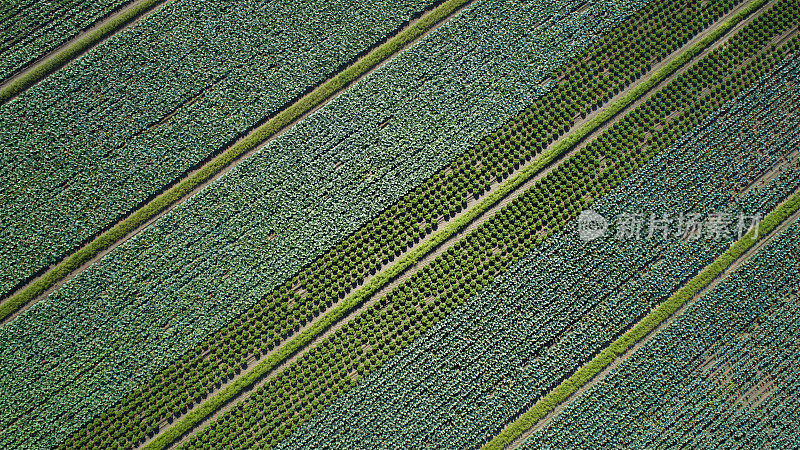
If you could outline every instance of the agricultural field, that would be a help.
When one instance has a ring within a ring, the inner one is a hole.
[[[461,447],[492,437],[500,426],[557,385],[656,306],[687,279],[725,250],[726,241],[698,239],[685,242],[673,234],[642,240],[617,240],[613,235],[587,244],[580,239],[574,222],[567,225],[566,236],[553,236],[434,326],[410,346],[309,425],[288,447],[319,447],[336,442],[365,442],[375,447],[395,439],[415,447],[424,445]],[[785,156],[784,146],[800,140],[800,117],[785,118],[782,102],[788,107],[800,107],[800,93],[779,89],[785,79],[777,74],[738,99],[739,103],[701,125],[704,129],[666,149],[592,207],[604,217],[619,217],[623,211],[666,212],[694,211],[705,215],[721,208],[729,212],[774,209],[788,194],[800,188],[800,167],[793,167],[758,190],[739,195],[736,188],[758,178],[759,173]],[[776,141],[773,155],[741,154],[741,149],[756,146],[777,129],[793,130]],[[723,132],[746,125],[753,107],[767,108],[756,118],[769,126],[741,137]],[[416,287],[443,279],[423,274],[417,284],[409,283],[410,295],[388,300],[403,303],[428,295]],[[438,298],[433,302],[456,303],[456,298]],[[443,276],[448,276],[446,259],[433,270],[444,267]],[[790,74],[800,76],[800,63]],[[507,206],[511,211],[525,204]],[[398,308],[388,305],[390,314]]]
[[[578,448],[596,446],[791,447],[798,446],[795,381],[800,188],[800,0],[583,0],[229,1],[147,0],[37,2],[3,2],[0,77],[0,199],[0,448]]]
[[[0,14],[0,23],[2,27],[0,49],[0,80],[5,81],[83,32],[89,29],[98,22],[127,6],[133,0],[105,0],[85,2],[76,1],[38,2],[30,0],[13,0],[3,2],[3,8]]]
[[[700,298],[630,358],[595,385],[547,426],[531,435],[524,443],[523,448],[568,447],[596,444],[605,446],[622,445],[643,445],[704,447],[739,446],[754,448],[790,448],[799,441],[797,408],[798,382],[797,363],[800,356],[796,334],[799,311],[797,296],[800,286],[800,228],[794,223],[714,288]]]

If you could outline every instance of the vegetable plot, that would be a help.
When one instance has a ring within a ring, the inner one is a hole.
[[[523,448],[594,446],[676,446],[718,448],[725,446],[756,448],[784,448],[793,446],[800,438],[797,409],[800,390],[800,346],[794,337],[800,320],[800,310],[796,301],[800,285],[800,228],[796,222],[716,287],[699,299],[685,312],[604,379],[588,390],[544,428],[532,434]]]
[[[244,350],[252,342],[261,352],[312,318],[313,310],[330,307],[311,296],[301,303],[280,292],[262,307],[261,341],[221,335],[228,344],[213,349],[221,355],[236,355],[234,365],[205,365],[211,376],[181,378],[191,389],[174,390],[172,374],[205,352],[191,353],[203,340],[255,304],[425,178],[477,140],[522,108],[544,76],[580,49],[556,44],[571,35],[586,45],[599,31],[623,19],[619,4],[601,6],[609,12],[600,19],[583,21],[579,35],[571,17],[555,22],[524,38],[531,26],[565,4],[520,7],[516,2],[484,2],[471,7],[274,141],[72,281],[2,329],[5,355],[18,376],[8,376],[2,396],[8,410],[24,410],[24,418],[8,412],[0,440],[10,446],[22,442],[57,443],[88,420],[115,418],[118,412],[134,414],[135,420],[112,421],[114,426],[99,425],[70,442],[126,445],[143,441],[161,419],[178,415],[202,399],[204,393],[235,374]],[[108,415],[100,416],[122,398],[142,386],[165,369],[170,381],[153,390],[151,398],[141,397]],[[499,25],[512,23],[503,54],[485,43],[496,39]],[[43,352],[47,363],[32,367],[23,361]],[[494,82],[500,65],[507,73],[508,84]],[[393,112],[393,119],[381,129],[386,112]],[[29,412],[22,406],[37,405]]]
[[[666,239],[618,240],[612,236],[589,243],[581,241],[573,222],[564,236],[547,240],[522,261],[438,324],[407,349],[286,440],[284,448],[321,448],[334,442],[340,445],[420,447],[426,445],[461,448],[484,442],[551,390],[670,295],[678,286],[728,248],[730,241],[707,238],[686,243],[671,235]],[[800,75],[798,59],[782,72],[768,77],[734,104],[730,103],[712,120],[706,120],[676,146],[666,150],[591,208],[611,219],[627,211],[676,215],[680,212],[695,211],[704,215],[716,211],[769,211],[800,186],[800,166],[795,165],[761,189],[739,196],[736,187],[758,178],[765,168],[779,161],[800,138],[800,117],[786,113],[800,107],[800,89],[788,88],[785,82]],[[429,295],[424,291],[428,278],[424,278],[411,285],[411,299],[426,304]],[[758,148],[780,129],[784,135],[762,153],[741,151]],[[257,417],[260,406],[256,401],[243,407]],[[431,284],[448,286],[451,281],[432,276]],[[754,131],[739,136],[740,128]]]
[[[87,2],[73,0],[53,2],[43,2],[32,0],[18,0],[3,2],[3,8],[0,14],[0,81],[7,79],[15,73],[91,26],[116,10],[131,2],[133,0],[94,0]]]
[[[79,59],[0,108],[0,143],[10,150],[1,156],[0,196],[5,204],[0,213],[0,296],[4,296],[78,248],[241,137],[331,75],[402,27],[407,21],[432,5],[435,0],[413,0],[405,3],[368,1],[248,2],[238,6],[226,1],[196,2],[177,0],[99,45]]]

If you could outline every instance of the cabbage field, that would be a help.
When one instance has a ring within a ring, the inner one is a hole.
[[[792,327],[797,319],[794,254],[800,203],[800,0],[409,0],[404,2],[321,0],[33,2],[2,2],[0,66],[0,199],[0,448],[553,448],[666,445],[785,447],[796,441]],[[34,64],[45,66],[32,77],[24,74]],[[686,230],[664,229],[667,219]]]
[[[531,435],[523,445],[528,449],[583,446],[589,444],[607,446],[621,445],[632,446],[646,445],[718,448],[725,446],[756,448],[787,448],[795,446],[800,438],[797,397],[800,392],[798,365],[800,350],[795,336],[800,315],[797,294],[800,289],[800,227],[795,223],[711,291],[700,299],[631,358],[621,365],[568,408],[549,425]]]
[[[382,2],[300,2],[289,8],[279,2],[245,2],[240,9],[225,1],[197,2],[178,0],[91,50],[87,55],[0,107],[0,142],[15,145],[17,151],[3,154],[0,193],[6,205],[0,214],[5,236],[16,236],[15,240],[3,239],[1,249],[0,294],[5,294],[63,257],[243,135],[284,106],[376,44],[411,17],[427,8],[430,2],[416,1],[405,4]],[[359,20],[355,23],[338,20],[337,10],[345,8]],[[160,39],[164,34],[174,34],[176,39]]]
[[[29,0],[4,1],[0,19],[2,30],[0,34],[0,80],[5,80],[91,26],[115,11],[132,2],[132,0],[104,0],[84,2],[76,1],[40,2]]]
[[[554,236],[434,326],[397,357],[328,409],[327,413],[291,437],[285,448],[317,448],[335,443],[367,443],[372,446],[405,444],[460,448],[492,437],[502,425],[551,389],[667,297],[673,290],[727,247],[727,241],[682,241],[677,237],[639,241],[597,240],[586,246],[571,223],[563,236]],[[800,75],[800,58],[760,82],[715,116],[705,121],[687,137],[662,152],[622,184],[591,206],[604,217],[618,217],[621,211],[668,212],[690,211],[706,215],[722,208],[731,211],[773,210],[788,194],[800,188],[800,165],[756,191],[738,197],[731,189],[748,183],[800,141],[800,116],[785,114],[800,107],[800,90],[786,89],[784,82]],[[792,130],[779,136],[765,156],[740,150],[755,147],[778,130]],[[747,126],[754,108],[762,111],[756,118],[766,126],[740,137],[729,132]]]

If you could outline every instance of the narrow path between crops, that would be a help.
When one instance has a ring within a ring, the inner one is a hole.
[[[378,64],[369,69],[316,106],[289,123],[252,149],[242,154],[223,169],[185,194],[181,199],[175,202],[93,257],[31,301],[0,321],[0,326],[12,320],[33,305],[46,298],[51,293],[58,289],[88,267],[97,262],[120,245],[129,240],[163,216],[238,165],[244,160],[257,152],[270,142],[283,134],[293,126],[340,96],[351,86],[385,65],[397,55],[437,29],[475,0],[469,0],[446,17],[416,38],[412,40]],[[317,89],[349,68],[377,52],[381,45],[377,45],[371,51],[359,58],[352,61],[344,68],[316,85],[305,94],[273,114],[264,118],[253,127],[253,131],[241,137],[226,148],[221,150],[217,155],[223,155],[226,150],[249,138],[260,126],[287,109],[309,97],[313,97]],[[91,245],[92,241],[76,249],[53,264],[44,272],[9,294],[3,301],[4,302],[28,288],[44,277],[54,268],[82,249]],[[216,156],[188,173],[182,178],[174,180],[170,185],[164,186],[159,194],[165,192],[214,163]],[[422,15],[400,28],[393,34],[386,37],[385,43],[413,26],[426,17],[441,4],[437,3]],[[106,229],[110,229],[132,215],[137,211],[132,211],[114,223],[108,225]]]
[[[627,360],[640,348],[645,345],[658,333],[673,322],[686,311],[688,307],[724,280],[760,249],[774,238],[800,219],[800,209],[756,243],[723,271],[703,289],[683,305],[674,313],[624,353],[619,356],[604,369],[565,400],[528,430],[522,433],[519,437],[505,448],[510,449],[518,448],[532,433],[543,428],[557,415],[593,386],[607,377],[610,373]],[[684,283],[676,288],[675,292],[684,287],[694,276],[694,274],[686,279]],[[638,323],[628,328],[625,332],[636,327]],[[795,194],[791,193],[787,198]],[[506,426],[514,422],[510,421]],[[705,269],[701,268],[698,273]]]
[[[112,21],[129,12],[133,9],[141,7],[141,5],[150,0],[134,0],[95,22],[90,26],[63,43],[53,50],[31,62],[0,83],[0,92],[16,81],[42,68],[57,58],[62,54],[66,54],[68,49],[99,30]],[[140,20],[158,11],[173,0],[160,0],[151,5],[141,13],[129,20],[122,26],[114,30],[70,57],[65,61],[39,78],[30,85],[13,94],[0,104],[10,101],[21,93],[62,68],[111,37],[129,27]]]
[[[174,442],[171,447],[175,447],[196,434],[206,426],[235,406],[238,401],[247,397],[249,393],[261,386],[299,359],[307,350],[323,341],[381,298],[445,252],[462,238],[479,227],[536,183],[582,148],[584,144],[579,144],[569,151],[557,158],[533,177],[474,220],[462,230],[452,236],[400,275],[384,286],[371,296],[359,307],[352,311],[257,381],[243,390],[223,406],[212,413],[190,431]],[[638,78],[625,89],[615,95],[585,118],[577,120],[569,130],[551,144],[544,152],[548,151],[564,138],[575,132],[582,126],[602,113],[606,107],[622,98],[626,93],[646,80],[676,57],[698,42],[748,4],[744,2],[735,8],[658,63],[653,65],[649,71]],[[739,27],[737,26],[670,76],[655,86],[644,95],[620,111],[611,119],[584,138],[581,143],[590,142],[677,76],[682,73],[710,51],[725,42]],[[460,213],[446,221],[440,220],[438,227],[442,228],[464,216],[468,210],[484,198],[497,190],[503,184],[493,180],[490,189],[478,198],[470,197],[465,208]],[[247,367],[236,377],[209,394],[209,399],[258,364],[262,360],[282,348],[278,347],[257,359],[251,358],[247,360]],[[284,342],[290,341],[312,326],[314,321],[299,329],[296,333],[288,337]],[[508,179],[538,160],[534,158],[510,174]],[[417,248],[419,244],[408,249],[394,260],[399,261]],[[164,420],[159,426],[159,434],[168,428],[168,423]],[[383,271],[379,271],[376,275],[365,278],[363,284],[367,284]],[[176,422],[193,410],[201,408],[202,402],[182,415]],[[748,23],[759,14],[754,13],[741,23]],[[343,300],[331,306],[330,310],[338,306]],[[431,235],[426,235],[419,242],[425,241]],[[772,0],[768,5],[778,1]],[[155,437],[144,443],[149,443]]]

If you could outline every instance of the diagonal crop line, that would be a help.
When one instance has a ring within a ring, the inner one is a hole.
[[[713,281],[727,268],[749,250],[752,246],[800,209],[800,192],[797,192],[766,217],[761,223],[757,230],[752,230],[732,245],[729,249],[693,278],[684,286],[627,332],[603,350],[594,358],[543,398],[484,446],[483,450],[503,449],[510,444],[525,431],[529,429],[609,365],[617,358],[646,336]]]
[[[63,67],[89,49],[127,25],[133,22],[149,11],[168,0],[143,0],[120,14],[113,17],[92,32],[42,61],[31,70],[22,74],[0,90],[0,105],[4,104],[17,95]]]
[[[111,247],[173,205],[183,200],[197,188],[233,164],[239,158],[290,125],[374,68],[402,50],[408,45],[472,0],[447,0],[413,24],[372,51],[254,130],[246,137],[207,163],[196,172],[137,210],[47,272],[40,278],[12,296],[0,305],[0,322],[34,300],[103,251]]]
[[[598,116],[561,141],[523,170],[508,179],[492,193],[475,205],[460,217],[419,244],[416,248],[376,275],[372,280],[350,295],[311,326],[253,367],[232,383],[192,411],[143,448],[148,449],[161,449],[168,446],[264,375],[273,370],[293,354],[302,349],[325,331],[367,300],[384,286],[416,263],[522,185],[557,158],[579,143],[591,133],[698,55],[746,17],[765,4],[767,0],[755,0],[696,44],[672,60],[668,64],[607,108]]]

